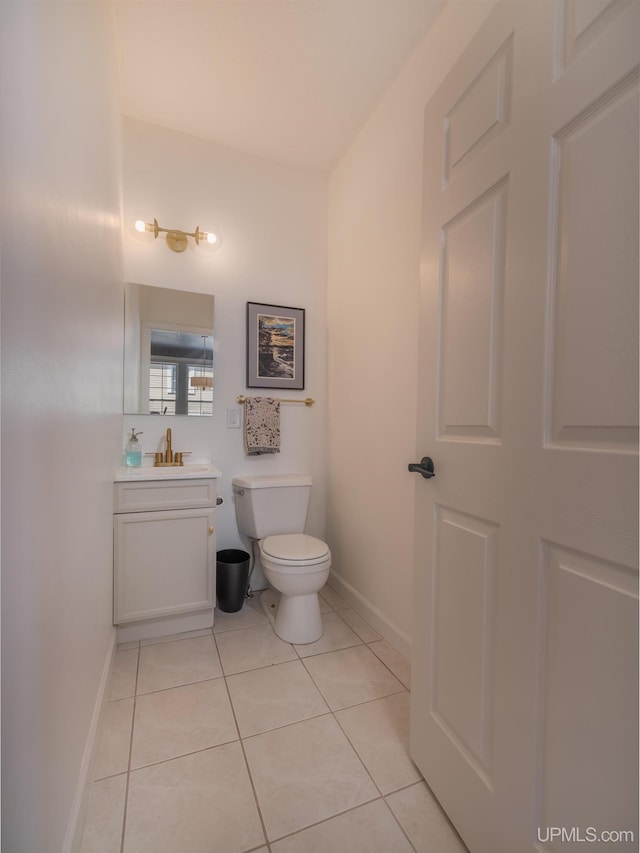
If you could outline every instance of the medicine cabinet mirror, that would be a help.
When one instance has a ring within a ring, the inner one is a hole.
[[[132,283],[127,283],[125,290],[124,371],[124,414],[149,414],[211,416],[213,412],[213,386],[214,296],[207,294],[183,291]]]

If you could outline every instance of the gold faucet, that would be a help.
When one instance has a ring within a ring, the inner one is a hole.
[[[166,448],[164,453],[160,451],[155,453],[154,467],[180,466],[184,466],[183,455],[188,455],[192,452],[174,452],[172,448],[172,435],[171,428],[167,428],[166,435]]]

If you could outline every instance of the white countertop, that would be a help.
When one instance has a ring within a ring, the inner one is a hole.
[[[210,463],[192,463],[181,466],[169,467],[155,467],[151,465],[145,465],[138,467],[120,467],[115,471],[114,482],[132,482],[146,480],[206,479],[211,478],[218,478],[222,476],[222,472],[214,465]]]

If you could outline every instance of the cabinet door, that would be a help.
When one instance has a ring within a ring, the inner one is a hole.
[[[215,586],[215,558],[214,509],[210,508],[123,514],[114,516],[114,623],[118,624],[207,609],[214,606]]]

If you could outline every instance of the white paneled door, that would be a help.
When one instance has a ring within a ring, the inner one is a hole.
[[[621,0],[509,1],[498,6],[425,108],[425,131],[421,331],[418,448],[434,462],[435,477],[417,479],[411,742],[413,758],[472,853],[559,853],[570,850],[638,850],[638,609],[638,162],[640,3]]]

